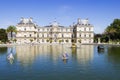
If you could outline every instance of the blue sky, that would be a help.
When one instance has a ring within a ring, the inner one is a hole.
[[[77,22],[78,17],[79,18],[84,19],[88,18],[90,23],[93,25],[94,25],[94,29],[95,33],[100,33],[104,32],[104,29],[111,23],[112,23],[115,18],[120,18],[120,0],[0,0],[0,28],[6,28],[10,25],[15,25],[19,22],[21,17],[27,18],[32,17],[34,22],[40,26],[43,26],[48,25],[55,20],[61,24],[59,25],[63,25],[68,26],[73,24],[73,22]]]

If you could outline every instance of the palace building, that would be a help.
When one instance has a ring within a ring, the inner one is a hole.
[[[93,26],[89,23],[88,19],[83,19],[85,20],[78,19],[77,23],[71,26],[67,27],[59,25],[59,23],[55,21],[49,25],[47,26],[42,26],[44,27],[39,26],[34,23],[32,18],[27,19],[25,18],[21,18],[20,22],[16,25],[17,31],[16,37],[17,43],[73,43],[71,42],[78,43],[93,43],[94,33]]]

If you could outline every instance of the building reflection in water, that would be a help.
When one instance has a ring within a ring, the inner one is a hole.
[[[72,58],[76,60],[81,63],[82,61],[83,63],[88,61],[92,59],[93,57],[93,45],[81,45],[81,47],[79,48],[70,48],[65,45],[40,45],[38,46],[16,46],[16,56],[18,61],[20,61],[20,62],[23,66],[27,66],[33,64],[33,62],[37,59],[35,58],[39,58],[43,60],[50,60],[55,64],[57,64],[59,60],[62,60],[62,54],[66,52],[68,53],[70,59],[71,58]]]
[[[75,57],[76,54],[76,58],[79,63],[87,63],[87,62],[92,60],[93,58],[94,53],[93,55],[94,51],[93,53],[94,46],[92,45],[81,45],[80,48],[78,48],[72,49],[75,51],[72,51],[72,55],[73,53]]]
[[[16,46],[16,54],[17,60],[22,64],[20,65],[27,66],[33,63],[33,61],[34,61],[37,54],[37,47],[35,46]]]

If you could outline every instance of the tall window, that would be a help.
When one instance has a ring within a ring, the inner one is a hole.
[[[91,31],[91,28],[89,28],[89,31]]]
[[[30,36],[31,38],[31,33]]]
[[[49,31],[49,29],[46,30]]]
[[[47,34],[47,37],[49,37],[49,34]]]
[[[78,36],[81,37],[81,34]]]
[[[26,35],[23,36],[26,37]]]
[[[86,28],[84,28],[84,31],[86,31]]]
[[[63,33],[62,36],[63,37],[64,37]]]
[[[26,31],[26,28],[24,28],[24,31]]]
[[[42,37],[44,37],[44,34],[42,34]]]
[[[91,37],[90,33],[89,36],[90,37]]]
[[[44,39],[42,39],[42,42],[44,42]]]
[[[83,36],[86,37],[86,34]]]

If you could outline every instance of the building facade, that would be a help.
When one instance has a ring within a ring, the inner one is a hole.
[[[51,24],[47,26],[41,27],[37,25],[34,23],[33,22],[32,18],[27,19],[23,18],[21,18],[21,21],[16,25],[17,31],[16,37],[17,43],[73,43],[71,42],[80,43],[93,43],[94,34],[93,27],[91,24],[90,25],[87,19],[83,20],[79,19],[78,20],[77,24],[75,24],[72,26],[67,27],[59,25],[60,24],[55,21]]]

